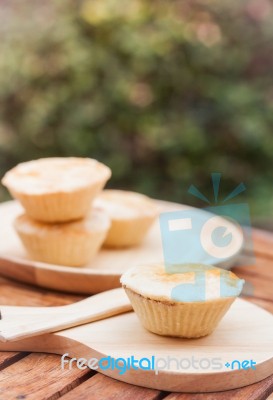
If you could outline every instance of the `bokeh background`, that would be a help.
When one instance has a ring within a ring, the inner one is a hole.
[[[113,168],[113,177],[107,186],[139,191],[154,197],[201,206],[206,205],[186,192],[192,183],[212,199],[210,173],[222,172],[220,200],[242,181],[248,189],[236,201],[249,201],[253,222],[264,226],[273,215],[273,10],[273,3],[269,0],[204,0],[200,1],[172,0],[89,0],[37,1],[0,0],[0,175],[20,161],[49,156],[84,156],[96,158]],[[6,200],[9,194],[1,187],[0,200]]]

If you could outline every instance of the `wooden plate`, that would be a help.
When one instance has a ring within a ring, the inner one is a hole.
[[[31,351],[61,354],[69,353],[69,357],[84,358],[88,360],[94,357],[98,359],[109,356],[115,359],[120,357],[126,359],[132,356],[139,361],[142,357],[161,359],[160,364],[166,368],[155,375],[155,370],[129,369],[122,375],[118,369],[97,370],[106,375],[122,381],[141,386],[169,391],[196,392],[209,392],[222,391],[241,387],[255,383],[271,375],[273,370],[273,316],[257,306],[243,300],[237,299],[213,333],[206,337],[192,340],[186,339],[162,337],[149,332],[143,328],[139,322],[135,313],[131,312],[66,330],[57,333],[28,338],[15,342],[0,343],[0,350],[7,351]],[[251,360],[257,364],[251,364],[255,369],[243,369],[250,366]]]
[[[47,288],[69,292],[89,294],[96,293],[118,287],[120,286],[119,280],[122,273],[128,268],[134,265],[142,263],[146,264],[163,261],[163,255],[159,225],[159,221],[157,220],[141,246],[123,250],[101,250],[88,266],[80,268],[61,266],[34,261],[29,258],[14,230],[12,224],[14,219],[18,214],[22,213],[22,209],[18,202],[12,201],[0,204],[0,274],[24,282]],[[192,208],[188,206],[158,201],[164,211],[170,211]],[[217,265],[224,267],[230,267],[236,260],[236,256],[223,263]]]

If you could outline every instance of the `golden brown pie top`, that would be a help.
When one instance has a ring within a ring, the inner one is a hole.
[[[31,194],[44,194],[58,192],[67,192],[82,188],[94,183],[102,179],[106,181],[111,175],[111,170],[103,164],[93,159],[88,158],[66,157],[56,157],[54,158],[45,158],[21,163],[6,173],[2,180],[3,185],[16,192]]]

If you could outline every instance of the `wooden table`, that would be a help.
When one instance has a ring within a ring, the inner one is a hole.
[[[168,393],[139,387],[120,382],[93,371],[80,370],[76,368],[69,370],[62,370],[60,366],[60,356],[36,353],[12,352],[0,352],[0,400],[14,400],[25,399],[29,400],[56,399],[69,400],[82,399],[97,399],[150,400],[154,399],[179,400],[222,400],[226,399],[239,400],[265,400],[273,391],[273,375],[258,383],[244,388],[225,392],[198,394]],[[255,266],[245,266],[233,268],[237,275],[249,281],[254,287],[254,296],[247,299],[253,302],[273,313],[273,234],[255,229],[253,235],[256,258]],[[63,305],[80,300],[82,296],[59,293],[21,284],[4,278],[0,278],[0,304],[12,305],[47,306]]]

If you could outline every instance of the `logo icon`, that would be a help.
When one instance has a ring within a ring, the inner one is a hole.
[[[244,184],[240,183],[233,191],[220,202],[218,201],[221,175],[219,172],[211,174],[214,198],[212,202],[193,185],[190,186],[189,193],[206,202],[208,206],[202,209],[198,209],[186,206],[176,211],[167,212],[160,214],[160,225],[163,250],[166,271],[169,273],[178,272],[185,267],[185,264],[204,264],[208,265],[208,270],[213,265],[224,267],[231,265],[243,249],[244,243],[248,243],[248,248],[252,248],[249,206],[245,203],[238,203],[232,204],[229,202],[246,189]],[[190,284],[182,284],[183,291],[179,289],[180,284],[173,293],[176,300],[178,294],[183,292],[183,299],[187,298],[188,301],[201,301],[205,299],[205,272],[200,271],[195,273],[195,281]],[[227,278],[227,274],[223,271],[225,278],[221,284],[221,296],[229,295],[227,288],[223,283]],[[192,271],[193,267],[188,268],[188,272]]]

